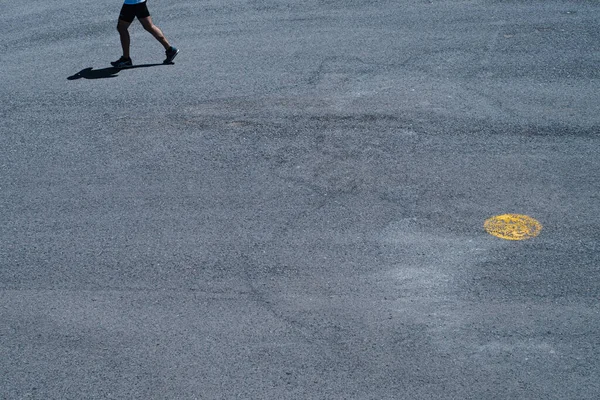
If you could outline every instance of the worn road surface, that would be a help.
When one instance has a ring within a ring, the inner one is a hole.
[[[119,71],[109,65],[121,55],[116,23],[122,1],[51,0],[27,2],[0,0],[0,292],[0,399],[407,399],[599,399],[600,393],[600,5],[597,1],[397,0],[214,0],[148,1],[154,21],[181,52],[173,65],[162,65],[164,50],[136,21],[131,27],[133,68]],[[514,213],[536,219],[538,231],[524,231],[516,222],[505,227],[518,240],[496,237],[483,228],[488,218]]]

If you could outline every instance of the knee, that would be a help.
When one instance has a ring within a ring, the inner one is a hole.
[[[121,23],[118,23],[116,28],[118,32],[122,34],[122,33],[126,33],[128,30],[128,26],[125,25]]]
[[[152,33],[154,30],[154,25],[150,23],[145,23],[144,25],[143,23],[143,28],[147,31]]]

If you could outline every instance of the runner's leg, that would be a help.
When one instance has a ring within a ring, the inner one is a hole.
[[[169,43],[165,37],[162,31],[155,25],[154,25],[150,16],[143,18],[139,18],[140,23],[141,23],[145,30],[151,33],[163,46],[167,51],[171,47]]]
[[[117,30],[118,30],[123,51],[123,57],[130,58],[130,36],[128,30],[130,23],[119,18],[117,26]]]

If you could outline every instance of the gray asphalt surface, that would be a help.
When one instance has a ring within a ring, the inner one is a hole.
[[[181,52],[173,65],[162,65],[164,50],[137,22],[132,25],[132,58],[138,68],[116,71],[108,64],[121,55],[116,28],[120,1],[49,0],[41,2],[1,1],[0,105],[0,399],[600,399],[600,4],[592,1],[190,0],[149,2],[154,21]],[[485,219],[504,213],[528,214],[544,226],[537,238],[510,242],[490,235],[482,228]]]

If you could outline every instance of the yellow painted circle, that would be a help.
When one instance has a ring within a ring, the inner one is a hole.
[[[535,219],[525,215],[513,214],[504,214],[487,219],[484,223],[485,230],[490,234],[497,237],[508,240],[522,240],[536,237],[540,232],[543,226]]]

